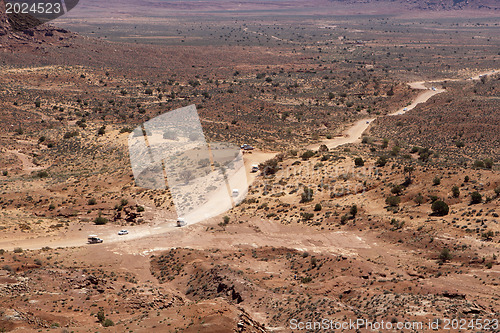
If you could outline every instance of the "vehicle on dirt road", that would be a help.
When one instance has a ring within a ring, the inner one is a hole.
[[[94,244],[103,243],[103,239],[100,238],[96,235],[89,235],[88,238],[88,243],[90,244]]]
[[[127,235],[129,233],[128,230],[120,230],[118,233],[118,235]]]

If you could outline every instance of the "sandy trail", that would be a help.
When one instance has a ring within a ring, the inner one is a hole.
[[[15,155],[22,163],[22,171],[25,173],[30,173],[34,171],[38,171],[46,168],[42,166],[38,166],[33,163],[31,158],[27,155],[18,151],[19,150],[6,150],[7,153],[10,153]]]
[[[317,233],[308,229],[301,230],[296,227],[285,226],[278,222],[260,221],[258,227],[268,230],[264,233],[252,234],[238,231],[225,236],[217,235],[207,235],[205,230],[210,226],[216,225],[213,220],[181,228],[175,228],[175,217],[160,213],[147,225],[127,227],[131,234],[119,237],[117,233],[122,227],[114,225],[98,226],[86,224],[78,230],[76,226],[63,234],[21,240],[9,239],[0,240],[0,248],[11,250],[18,246],[24,249],[39,249],[45,246],[56,247],[78,247],[86,244],[87,234],[98,234],[106,243],[91,246],[121,247],[131,253],[135,251],[146,253],[155,250],[161,250],[178,246],[187,247],[211,247],[258,246],[269,245],[274,246],[278,244],[311,250],[329,250],[338,252],[342,249],[367,247],[363,240],[357,236],[345,233]],[[360,141],[362,135],[370,125],[374,118],[367,118],[356,122],[344,132],[344,136],[322,141],[309,147],[309,149],[317,149],[321,144],[325,144],[328,148],[334,148],[346,144]],[[409,83],[412,88],[423,90],[410,105],[393,112],[387,116],[402,114],[427,101],[435,95],[446,91],[442,89],[429,89],[425,85],[442,82],[446,80],[427,81],[421,81]],[[250,173],[251,165],[260,163],[276,155],[276,153],[255,151],[251,154],[244,154],[245,166],[249,185],[258,174]],[[30,161],[29,157],[17,151],[9,151],[17,155],[23,163],[23,170],[30,171],[39,168]],[[467,80],[479,80],[482,76],[496,73],[496,69],[479,75]]]
[[[314,150],[318,149],[320,145],[325,145],[330,149],[346,144],[355,143],[360,142],[363,134],[369,127],[372,122],[376,118],[366,118],[358,121],[353,124],[340,136],[328,140],[324,140],[318,143],[308,146],[308,149]],[[387,115],[388,116],[401,115],[415,108],[418,104],[425,103],[431,98],[436,95],[446,91],[445,89],[437,88],[432,86],[433,83],[441,83],[445,81],[466,81],[461,79],[439,79],[439,80],[411,82],[407,84],[413,89],[424,91],[418,94],[410,105],[401,108]],[[499,70],[493,70],[476,75],[466,80],[478,80],[482,77],[494,74]],[[426,86],[431,84],[431,88]]]

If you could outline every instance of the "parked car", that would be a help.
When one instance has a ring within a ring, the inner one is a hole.
[[[177,227],[181,227],[186,225],[185,219],[183,218],[178,218],[176,224]]]
[[[96,235],[89,235],[88,238],[88,243],[90,244],[94,244],[103,243],[103,240]]]
[[[118,233],[118,235],[127,235],[129,232],[126,230],[120,230]]]
[[[255,165],[257,164],[253,165],[252,166],[251,171],[252,173],[260,171],[259,170],[259,165]]]
[[[254,150],[254,147],[250,145],[246,144],[244,144],[240,146],[241,149],[246,150]]]

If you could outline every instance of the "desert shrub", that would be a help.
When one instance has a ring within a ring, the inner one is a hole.
[[[489,232],[485,232],[481,234],[481,236],[483,239],[483,240],[487,241],[491,241],[494,235],[494,232],[491,230],[487,231]]]
[[[469,176],[465,176],[464,178],[464,182],[466,183],[469,182],[470,178]]]
[[[146,90],[145,88],[145,94],[148,95],[152,95],[153,94],[153,90],[151,88],[147,88]]]
[[[386,148],[388,147],[389,141],[387,138],[384,138],[382,142],[381,148],[385,149]]]
[[[40,171],[35,175],[39,178],[47,178],[49,175],[47,171]]]
[[[120,202],[121,206],[127,206],[129,202],[128,201],[127,199],[123,198],[122,198]]]
[[[452,256],[448,248],[443,248],[439,255],[439,259],[444,262],[451,260]]]
[[[352,207],[351,205],[350,211],[351,212],[349,212],[353,219],[356,215],[357,215],[358,211],[357,205],[353,205]]]
[[[301,215],[305,221],[307,221],[311,220],[314,216],[314,214],[313,213],[309,213],[303,212],[305,213],[301,213]]]
[[[433,185],[436,186],[441,184],[441,180],[437,175],[433,180]]]
[[[75,137],[79,135],[79,132],[77,131],[68,131],[70,132],[66,132],[63,136],[64,139],[69,139],[73,137]]]
[[[108,220],[106,218],[102,217],[102,216],[100,213],[99,215],[94,221],[95,224],[98,225],[104,225],[108,223]]]
[[[424,202],[424,198],[421,193],[419,193],[415,196],[414,200],[416,204],[417,203],[419,206]]]
[[[401,148],[398,146],[394,146],[391,150],[390,155],[395,156],[397,156],[400,152]]]
[[[88,200],[88,205],[96,205],[97,202],[95,198],[92,198]]]
[[[103,309],[102,308],[98,311],[97,315],[96,315],[99,322],[102,323],[105,321],[105,314]]]
[[[36,265],[41,266],[42,265],[42,261],[39,259],[35,259],[34,262]]]
[[[100,135],[104,135],[106,132],[106,126],[104,125],[101,127],[100,127],[97,134]]]
[[[107,327],[114,326],[114,322],[113,321],[109,319],[105,319],[102,325],[105,327]]]
[[[17,247],[12,251],[15,253],[22,253],[23,251],[23,249],[19,247]]]
[[[120,134],[127,133],[131,133],[132,131],[133,130],[129,127],[124,127],[120,129]]]
[[[317,203],[314,208],[314,211],[321,211],[322,209],[322,205],[319,203]]]
[[[485,166],[483,161],[481,160],[476,160],[473,165],[475,166],[473,167],[480,168],[484,168]]]
[[[273,158],[264,162],[259,165],[259,169],[262,170],[263,175],[267,176],[268,175],[272,175],[276,173],[279,169],[278,163],[278,159],[277,158]]]
[[[471,193],[471,200],[470,204],[478,204],[482,202],[482,196],[479,192],[475,191],[476,192]]]
[[[493,165],[494,164],[492,159],[488,158],[483,161],[484,163],[485,168],[488,169],[492,169]]]
[[[360,157],[356,157],[358,158],[355,158],[354,163],[355,161],[355,166],[364,166],[364,160]]]
[[[230,217],[226,215],[226,216],[223,217],[223,222],[226,226],[230,221]]]
[[[391,197],[387,197],[385,203],[386,201],[386,204],[392,207],[396,207],[400,204],[401,200],[402,199],[398,196],[389,196]]]
[[[460,195],[460,191],[459,187],[455,185],[455,186],[452,187],[452,196],[456,198],[458,198]]]
[[[301,195],[301,203],[309,202],[313,200],[313,191],[311,188],[305,187],[302,194]]]
[[[387,163],[387,157],[383,156],[380,156],[375,163],[376,166],[379,167],[384,167]]]
[[[449,207],[444,201],[438,200],[434,202],[431,207],[433,214],[437,216],[444,216],[448,214],[449,212]]]
[[[301,157],[303,160],[307,160],[315,155],[315,154],[312,150],[308,150],[303,153],[302,153]]]
[[[302,283],[308,283],[312,281],[312,278],[310,277],[303,277],[301,280]]]
[[[433,203],[439,199],[436,195],[430,195],[429,198],[431,202],[432,203]]]
[[[500,186],[499,186],[495,188],[494,191],[497,197],[500,196]]]
[[[145,210],[146,209],[142,206],[137,206],[137,212],[144,212]]]
[[[5,170],[2,172],[3,176],[8,176],[8,172],[9,171]]]
[[[35,100],[35,104],[36,108],[40,108],[41,106],[41,101],[37,100],[36,102]]]
[[[400,185],[396,185],[391,189],[391,193],[395,194],[396,195],[400,195],[402,193],[403,187]]]

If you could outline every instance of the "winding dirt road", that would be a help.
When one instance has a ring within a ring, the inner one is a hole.
[[[200,244],[202,235],[200,230],[214,225],[210,221],[182,228],[175,228],[175,214],[158,211],[147,207],[150,217],[150,223],[146,225],[128,227],[130,234],[125,236],[118,236],[117,233],[120,227],[115,225],[97,226],[87,223],[76,223],[66,232],[55,235],[34,238],[16,239],[12,237],[0,240],[0,249],[11,250],[17,247],[25,249],[39,249],[45,246],[49,246],[53,248],[62,247],[76,247],[85,245],[87,234],[98,234],[106,243],[91,246],[101,246],[126,249],[131,254],[135,250],[146,254],[150,251],[178,246],[189,246],[193,244]],[[362,135],[367,129],[375,118],[366,118],[356,122],[345,131],[343,136],[320,142],[308,147],[310,149],[316,149],[324,143],[328,148],[335,148],[344,144],[360,142]],[[410,105],[402,108],[386,116],[401,115],[415,108],[418,104],[427,102],[430,98],[445,91],[444,89],[432,88],[432,84],[442,82],[446,80],[422,81],[409,83],[411,88],[423,90],[413,101]],[[234,245],[244,243],[250,245],[258,244],[257,239],[250,238],[244,239],[250,235],[242,235],[238,238],[236,234],[225,236],[221,235],[209,237],[204,233],[203,237],[208,237],[212,246],[216,246],[220,241],[229,242]],[[327,244],[325,250],[331,250],[334,246],[338,250],[353,248],[349,244],[356,244],[355,247],[362,247],[366,246],[363,242],[357,243],[353,241],[353,235],[340,233],[330,234],[335,240],[335,244]],[[249,170],[252,164],[257,164],[273,157],[275,153],[256,152],[252,154],[245,154],[244,159],[250,184],[255,178],[255,174],[250,174]],[[274,229],[277,233],[272,239],[279,238],[284,241],[289,230],[278,222],[262,222],[258,228],[266,227],[271,234]],[[307,248],[316,242],[314,233],[309,235],[304,234],[294,245],[298,248],[302,247]],[[9,151],[19,157],[23,164],[23,169],[27,171],[37,168],[25,155],[16,151]],[[489,72],[480,74],[467,80],[479,80],[482,76],[497,73],[493,70]]]

